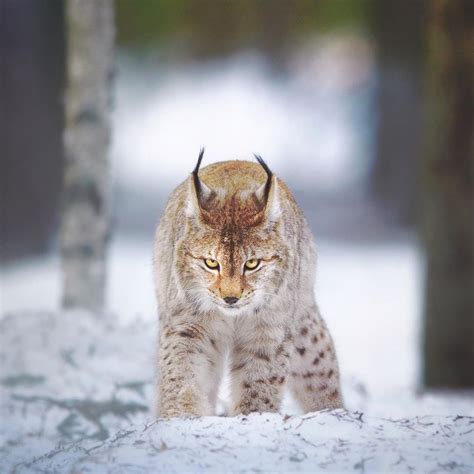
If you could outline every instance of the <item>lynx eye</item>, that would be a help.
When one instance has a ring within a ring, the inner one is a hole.
[[[250,259],[246,261],[245,265],[245,269],[249,270],[253,270],[257,268],[259,265],[261,260],[257,259]]]
[[[204,262],[207,267],[214,270],[219,268],[219,264],[217,260],[212,259],[208,258],[209,259],[205,259]]]

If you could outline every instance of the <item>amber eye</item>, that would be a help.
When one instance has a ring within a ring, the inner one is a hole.
[[[253,270],[257,268],[259,266],[260,262],[260,260],[258,259],[248,259],[245,264],[245,268],[249,270]]]
[[[219,268],[219,264],[217,260],[212,259],[208,258],[209,259],[205,259],[204,261],[207,267],[211,269],[217,269]]]

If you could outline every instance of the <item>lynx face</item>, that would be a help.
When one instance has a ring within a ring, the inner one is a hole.
[[[252,310],[264,304],[275,294],[282,281],[288,251],[279,238],[278,224],[274,224],[272,232],[268,236],[268,230],[263,226],[247,230],[236,229],[226,232],[221,229],[215,229],[203,223],[193,223],[190,227],[183,251],[183,266],[187,269],[183,273],[183,285],[192,297],[194,302],[204,310],[208,310],[215,306],[228,315],[237,315],[243,310]]]
[[[188,221],[185,236],[178,251],[180,255],[182,286],[195,305],[204,311],[217,308],[229,315],[236,315],[244,311],[254,310],[268,302],[277,292],[283,280],[288,263],[289,250],[280,232],[282,224],[278,201],[278,182],[270,173],[267,183],[256,189],[246,189],[227,196],[223,190],[212,190],[195,176],[190,182],[189,193]]]

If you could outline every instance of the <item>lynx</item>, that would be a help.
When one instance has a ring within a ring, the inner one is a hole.
[[[285,183],[274,175],[261,157],[256,156],[258,163],[243,161],[228,161],[210,165],[199,171],[204,151],[201,149],[195,170],[171,195],[156,232],[154,248],[154,272],[160,319],[159,354],[157,396],[157,414],[162,417],[208,415],[214,414],[218,389],[226,359],[230,361],[231,399],[230,415],[279,411],[284,390],[287,386],[305,412],[342,406],[338,364],[332,339],[316,305],[314,294],[315,245],[307,223]]]

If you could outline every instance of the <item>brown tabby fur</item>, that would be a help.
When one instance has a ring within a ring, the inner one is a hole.
[[[260,164],[243,161],[227,161],[208,166],[186,180],[172,193],[157,230],[154,251],[155,282],[160,315],[159,365],[157,395],[157,412],[161,417],[214,414],[218,387],[226,358],[230,359],[232,407],[230,414],[248,413],[254,411],[277,411],[280,406],[284,388],[288,387],[305,412],[342,406],[338,367],[334,345],[314,299],[315,246],[309,227],[287,186],[279,179],[266,173]],[[249,272],[244,266],[246,261],[254,258],[262,261],[257,269]],[[219,270],[209,269],[204,262],[208,257],[219,262]],[[230,297],[239,298],[235,304],[229,305],[223,299]]]

